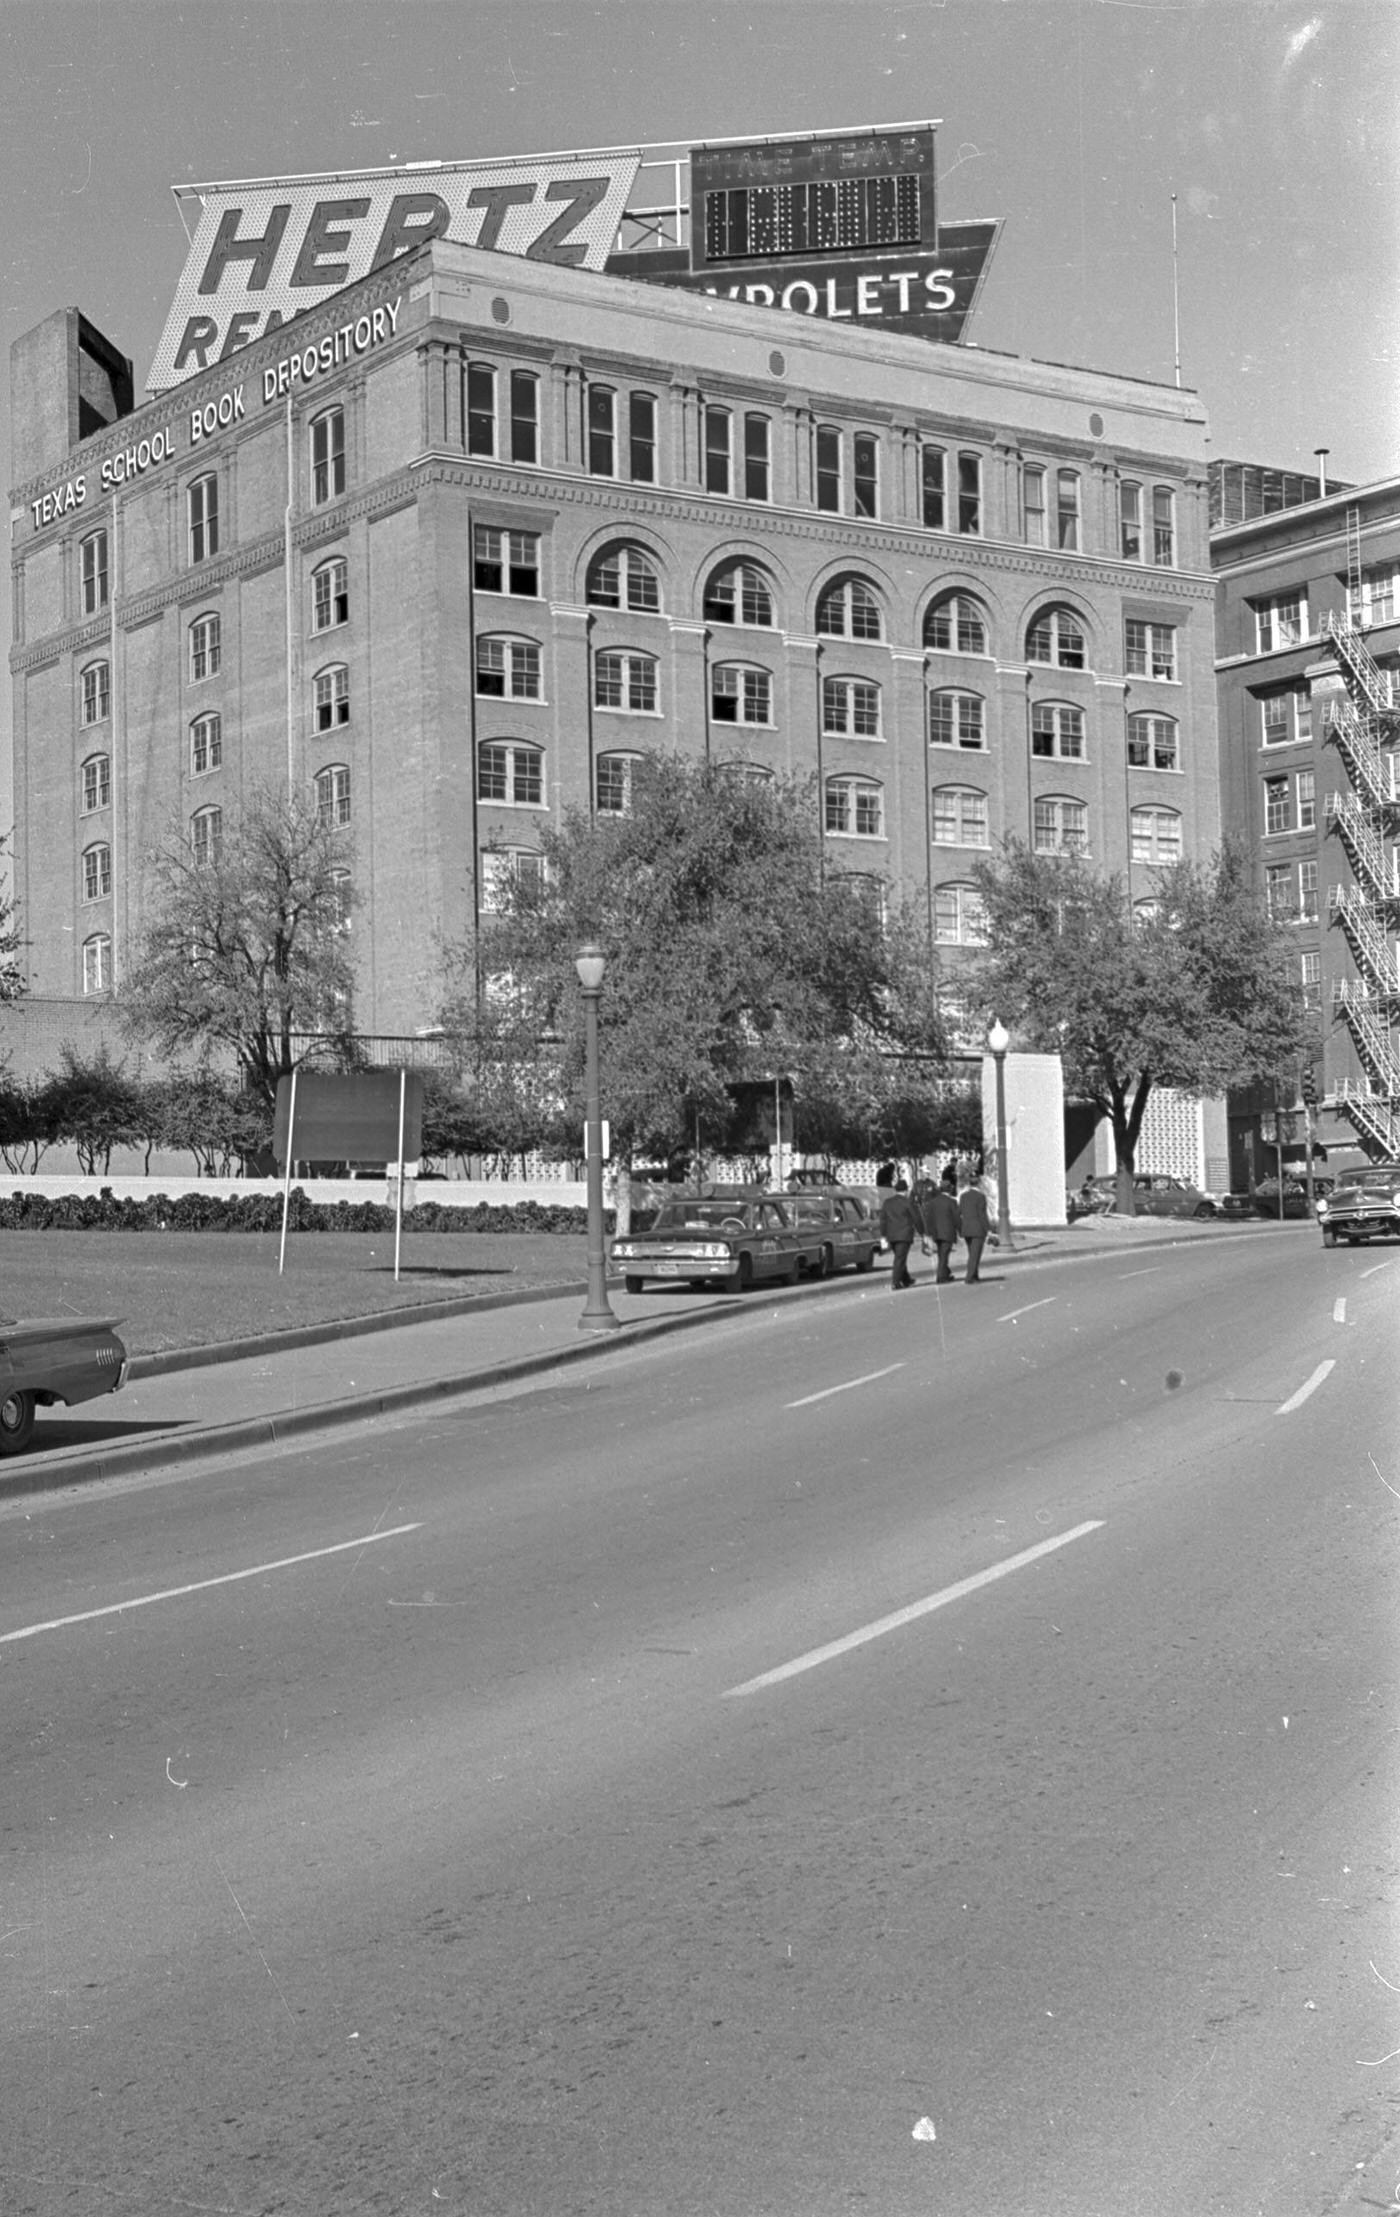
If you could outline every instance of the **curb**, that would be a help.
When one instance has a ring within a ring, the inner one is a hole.
[[[282,1445],[300,1437],[458,1397],[578,1364],[616,1347],[644,1344],[743,1313],[737,1305],[725,1302],[651,1320],[639,1318],[619,1324],[618,1332],[589,1333],[574,1344],[505,1359],[474,1370],[233,1421],[164,1432],[148,1440],[51,1450],[41,1461],[0,1468],[0,1504],[78,1483],[147,1472],[246,1451]],[[523,1305],[587,1290],[581,1285],[566,1284],[432,1306],[431,1317],[424,1309],[351,1320],[348,1326],[313,1326],[261,1340],[228,1343],[217,1355],[136,1358],[130,1374],[144,1377],[349,1336],[491,1307]],[[869,1279],[854,1274],[800,1286],[768,1288],[762,1300],[787,1302],[871,1289]],[[1122,1256],[1124,1248],[1100,1243],[1071,1254],[1024,1246],[996,1259],[1001,1263],[1050,1265],[1095,1256]],[[1201,1234],[1137,1238],[1129,1251],[1193,1245]],[[1218,1240],[1251,1236],[1251,1226],[1217,1234]]]

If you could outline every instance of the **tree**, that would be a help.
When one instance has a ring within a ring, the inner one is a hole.
[[[26,989],[26,979],[20,958],[22,951],[29,943],[21,934],[18,923],[18,903],[0,879],[0,1003],[19,999]],[[10,835],[4,833],[0,838],[0,859],[6,859]]]
[[[1244,855],[1227,845],[1208,865],[1184,862],[1163,873],[1152,905],[1135,910],[1121,878],[1094,874],[1077,856],[1040,856],[1013,839],[1000,859],[980,866],[975,875],[985,904],[987,951],[977,970],[983,1004],[1013,1026],[1024,1046],[1062,1055],[1068,1090],[1108,1117],[1114,1137],[1118,1209],[1131,1214],[1133,1167],[1144,1114],[1154,1086],[1210,1095],[1269,1073],[1296,1058],[1305,1033],[1301,997],[1288,979],[1285,943],[1251,884]]]
[[[265,789],[256,791],[211,852],[198,855],[180,831],[153,858],[152,911],[139,936],[134,966],[119,988],[119,1010],[127,1031],[153,1040],[165,1054],[188,1053],[192,1045],[233,1052],[250,1091],[267,1103],[274,1102],[278,1080],[304,1061],[353,1058],[351,1003],[353,977],[345,928],[352,903],[347,839],[311,801]]]
[[[188,1152],[194,1157],[197,1176],[228,1176],[234,1163],[244,1164],[271,1140],[272,1128],[265,1098],[242,1092],[207,1067],[190,1072],[177,1071],[147,1087],[147,1167],[152,1146]]]
[[[81,1172],[88,1176],[107,1175],[113,1148],[140,1145],[144,1120],[141,1086],[127,1075],[123,1064],[114,1062],[104,1041],[90,1057],[83,1057],[73,1045],[65,1044],[60,1051],[60,1067],[42,1087],[42,1122],[54,1141],[71,1143],[77,1150]]]
[[[478,1087],[525,1106],[536,1121],[554,1116],[576,1140],[581,1127],[582,1023],[575,957],[581,944],[596,939],[608,959],[600,1016],[607,1113],[621,1159],[641,1150],[663,1156],[694,1141],[696,1121],[715,1131],[732,1116],[731,1088],[743,1081],[790,1079],[799,1101],[879,1102],[908,1083],[891,1054],[914,1050],[941,1063],[943,1049],[925,948],[902,913],[885,922],[873,883],[828,869],[811,786],[747,778],[733,766],[657,756],[635,764],[628,813],[596,819],[576,810],[542,836],[544,870],[510,879],[480,955],[460,959],[444,1018]]]

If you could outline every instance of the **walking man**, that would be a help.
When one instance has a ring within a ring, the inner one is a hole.
[[[959,1230],[959,1211],[956,1193],[944,1182],[930,1192],[924,1200],[923,1209],[926,1236],[924,1244],[925,1253],[932,1247],[937,1256],[935,1284],[952,1283],[951,1255]]]
[[[908,1257],[914,1241],[923,1228],[918,1208],[909,1193],[907,1180],[899,1179],[893,1190],[887,1193],[881,1205],[879,1216],[880,1234],[891,1248],[891,1291],[911,1288],[915,1282],[908,1270]]]
[[[989,1213],[987,1199],[981,1185],[968,1170],[958,1204],[958,1222],[961,1233],[967,1244],[967,1262],[965,1282],[969,1284],[980,1282],[980,1261],[989,1229]]]

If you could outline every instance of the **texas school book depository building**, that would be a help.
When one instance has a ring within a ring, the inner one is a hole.
[[[1150,901],[1159,867],[1217,843],[1219,802],[1203,411],[1179,388],[979,350],[962,339],[996,226],[940,224],[933,205],[932,126],[677,153],[669,205],[636,153],[204,189],[189,260],[141,405],[133,408],[130,364],[73,309],[19,340],[12,363],[16,867],[33,993],[62,999],[109,994],[142,921],[147,855],[180,823],[199,857],[252,784],[289,777],[353,834],[358,1028],[403,1039],[435,1021],[441,945],[487,932],[504,873],[531,866],[543,824],[566,808],[625,809],[632,762],[666,747],[813,776],[831,863],[913,896],[947,968],[979,932],[971,868],[1005,834],[1084,853]]]

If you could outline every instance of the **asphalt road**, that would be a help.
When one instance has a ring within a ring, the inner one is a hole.
[[[1396,1917],[1397,1250],[1324,1251],[1310,1230],[1070,1263],[947,1290],[739,1307],[723,1325],[404,1423],[358,1427],[306,1451],[0,1507],[1,2207],[9,2217],[411,2213],[531,2217],[1292,2217],[1391,2206],[1399,2164],[1400,1924]]]

